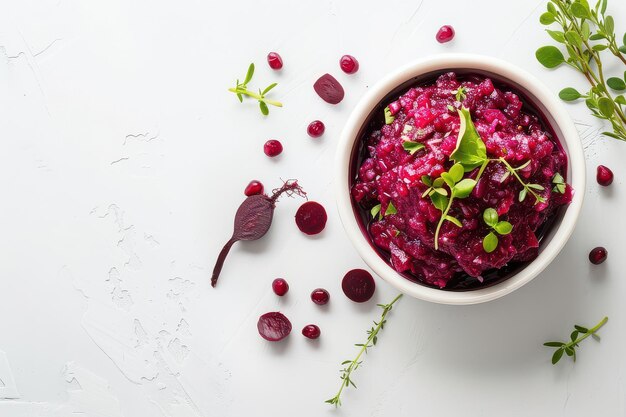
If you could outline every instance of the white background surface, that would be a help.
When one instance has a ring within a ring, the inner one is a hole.
[[[0,16],[0,130],[1,153],[0,266],[0,417],[63,417],[78,414],[92,417],[275,416],[589,416],[625,415],[624,306],[626,260],[623,255],[626,144],[598,137],[601,128],[581,104],[568,106],[585,143],[589,179],[581,221],[565,250],[541,276],[515,293],[488,304],[464,307],[434,305],[405,297],[399,302],[378,342],[354,377],[359,389],[345,391],[343,408],[336,410],[322,402],[338,390],[340,362],[353,356],[369,325],[380,312],[374,303],[390,301],[396,293],[379,279],[375,299],[364,305],[351,304],[340,291],[340,279],[348,269],[364,266],[345,237],[335,209],[331,173],[335,145],[344,121],[361,95],[385,73],[413,59],[442,52],[472,52],[501,57],[537,75],[556,92],[568,85],[585,88],[584,79],[564,67],[550,73],[534,61],[534,50],[548,41],[538,22],[545,0],[417,1],[218,2],[208,1],[3,1]],[[216,255],[231,233],[232,219],[247,182],[255,177],[273,189],[283,178],[298,178],[313,200],[323,203],[330,214],[327,229],[311,239],[298,232],[292,218],[301,200],[282,199],[278,204],[271,232],[261,241],[234,246],[217,289],[209,288],[209,278]],[[286,104],[263,119],[253,102],[240,103],[227,90],[253,60],[257,65],[253,86],[279,82],[273,96]],[[605,315],[610,316],[599,343],[586,339],[575,364],[566,359],[553,368],[544,340],[567,338],[572,324],[593,325]],[[293,321],[294,332],[284,343],[271,344],[258,337],[255,324],[260,313],[281,310]],[[312,82],[327,71],[335,75],[347,89],[345,101],[333,108],[313,93]],[[617,179],[609,189],[600,189],[593,179],[598,162],[612,167]],[[341,73],[337,61],[344,52],[357,56],[362,68],[354,77]],[[587,252],[597,244],[609,248],[609,260],[598,268],[588,264]],[[267,138],[280,138],[286,151],[272,161],[261,152]],[[433,38],[440,25],[452,23],[458,34],[452,43],[440,45]],[[317,142],[306,136],[306,125],[317,117],[326,123],[327,133]],[[307,296],[317,286],[331,291],[331,304],[319,309]],[[281,53],[286,66],[279,74],[268,69],[264,56],[273,49]],[[626,30],[626,3],[610,1],[620,35]],[[271,280],[285,276],[292,289],[282,300],[271,293]],[[323,336],[315,343],[298,334],[306,323],[319,323]]]

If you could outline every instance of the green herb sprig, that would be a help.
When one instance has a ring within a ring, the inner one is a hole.
[[[483,220],[488,225],[491,230],[483,239],[483,249],[488,253],[493,252],[499,244],[498,235],[507,235],[511,233],[513,226],[509,221],[500,221],[497,211],[493,208],[487,208],[483,213]]]
[[[252,91],[248,90],[248,84],[252,79],[255,68],[254,63],[251,63],[249,67],[243,82],[236,81],[236,87],[227,89],[229,91],[235,93],[240,102],[243,102],[243,95],[256,99],[258,101],[260,110],[263,115],[268,115],[269,111],[268,104],[277,107],[282,107],[282,103],[274,100],[270,100],[265,97],[273,88],[277,86],[277,83],[272,83],[263,90],[259,89],[258,94]]]
[[[367,339],[365,343],[354,344],[356,346],[361,348],[354,359],[346,360],[341,365],[345,367],[340,372],[341,384],[339,390],[335,396],[325,401],[327,403],[337,406],[341,406],[341,395],[344,389],[350,386],[356,387],[356,385],[351,377],[353,372],[361,366],[362,362],[361,358],[364,353],[366,354],[368,349],[376,345],[379,332],[383,329],[386,322],[388,313],[390,312],[393,306],[402,296],[402,294],[398,294],[389,304],[378,304],[383,310],[381,317],[378,322],[374,321],[374,326],[367,330]]]
[[[563,177],[560,173],[556,172],[552,179],[552,182],[554,185],[552,189],[553,192],[557,192],[561,194],[564,194],[566,190],[566,185],[565,181]]]
[[[549,347],[556,348],[551,359],[553,365],[559,362],[559,361],[563,356],[563,354],[572,357],[573,361],[576,362],[576,349],[579,345],[580,342],[590,336],[591,336],[599,342],[600,338],[597,334],[597,331],[608,321],[608,317],[604,317],[597,325],[590,329],[577,325],[574,326],[574,330],[570,335],[570,340],[567,342],[560,342],[556,341],[544,343],[544,346]]]
[[[385,124],[389,125],[390,124],[395,120],[395,117],[392,115],[390,110],[388,106],[384,109]]]
[[[370,211],[371,214],[374,219],[378,216],[378,220],[380,220],[385,216],[391,215],[397,213],[397,210],[391,201],[389,203],[384,213],[384,216],[381,210],[381,204],[379,204],[373,207]]]
[[[564,63],[584,75],[591,87],[587,93],[581,93],[573,87],[562,89],[558,96],[565,101],[573,101],[579,99],[584,99],[593,116],[610,122],[613,132],[603,132],[604,135],[617,139],[626,141],[626,98],[622,95],[613,96],[610,89],[620,92],[626,90],[626,72],[623,78],[615,77],[607,78],[604,72],[601,54],[607,49],[626,66],[626,33],[622,40],[623,45],[618,46],[613,16],[606,14],[608,0],[598,0],[595,7],[591,8],[587,0],[548,0],[547,11],[541,15],[540,22],[544,25],[558,24],[560,30],[546,30],[550,37],[566,47],[567,57],[555,46],[543,46],[536,51],[536,59],[547,68],[555,68]]]

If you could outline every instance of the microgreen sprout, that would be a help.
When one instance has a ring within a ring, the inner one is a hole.
[[[384,109],[385,124],[391,124],[395,119],[396,118],[392,115],[390,110],[388,106]]]
[[[405,141],[402,143],[403,149],[407,150],[407,151],[412,155],[418,151],[425,148],[425,146],[423,143],[410,141]]]
[[[456,90],[452,91],[455,95],[456,101],[460,102],[465,99],[467,91],[468,90],[464,87],[460,87]]]
[[[376,345],[378,338],[378,333],[383,329],[386,322],[388,313],[390,312],[393,306],[402,296],[402,294],[398,294],[389,304],[378,304],[383,310],[380,320],[378,322],[374,321],[374,326],[367,330],[367,339],[365,343],[354,344],[360,349],[357,355],[354,359],[345,360],[341,365],[345,367],[340,372],[341,385],[336,395],[332,398],[325,401],[327,403],[337,406],[341,406],[341,399],[340,399],[343,389],[349,387],[350,385],[356,388],[356,385],[351,377],[352,373],[362,365],[361,357],[370,348]]]
[[[384,215],[381,212],[381,204],[379,204],[371,208],[370,212],[373,218],[376,218],[378,215],[378,220],[381,220],[384,216],[395,214],[397,213],[397,209],[395,207],[392,202],[390,202],[385,210]]]
[[[597,334],[597,331],[608,321],[608,317],[604,317],[597,325],[589,329],[585,327],[577,325],[574,326],[574,330],[570,335],[570,340],[566,342],[556,342],[558,341],[547,342],[542,345],[549,347],[556,348],[553,354],[551,361],[553,365],[559,362],[563,355],[563,354],[572,357],[573,361],[576,362],[576,349],[579,345],[580,342],[590,336],[599,342],[600,338]]]
[[[557,192],[561,194],[564,194],[566,190],[566,184],[564,179],[561,174],[557,172],[552,179],[552,184],[553,182],[554,186],[552,189],[553,192]]]
[[[499,242],[498,239],[498,235],[505,235],[510,234],[513,228],[512,224],[507,221],[499,221],[499,216],[497,212],[494,208],[487,208],[483,213],[483,221],[490,227],[490,231],[483,239],[483,247],[486,253],[492,253],[497,247]]]
[[[235,93],[240,102],[243,102],[243,95],[256,99],[258,101],[260,110],[263,115],[268,115],[269,111],[268,104],[278,107],[282,107],[282,103],[272,100],[270,100],[265,97],[273,88],[277,86],[277,83],[272,83],[263,90],[259,89],[258,94],[248,89],[248,84],[252,79],[254,73],[255,67],[253,63],[251,63],[246,74],[244,81],[240,83],[238,79],[236,83],[236,87],[227,89],[229,91]]]

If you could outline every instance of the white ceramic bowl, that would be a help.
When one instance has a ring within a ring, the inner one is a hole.
[[[501,60],[485,56],[462,54],[445,54],[415,61],[386,76],[368,91],[352,112],[343,130],[338,147],[336,165],[336,195],[340,217],[348,236],[362,258],[379,276],[402,292],[420,299],[437,303],[461,305],[481,303],[496,299],[514,291],[533,279],[556,257],[572,234],[581,209],[585,188],[585,163],[583,149],[575,127],[564,107],[556,95],[533,76],[517,67]],[[479,73],[507,83],[520,92],[542,113],[552,127],[569,158],[567,181],[575,189],[572,203],[562,209],[550,230],[541,241],[538,257],[514,273],[507,279],[491,286],[467,291],[449,291],[428,287],[407,279],[395,271],[372,247],[369,236],[362,231],[350,194],[350,172],[351,162],[358,149],[359,134],[372,113],[386,96],[401,85],[431,74],[447,71],[467,71]]]

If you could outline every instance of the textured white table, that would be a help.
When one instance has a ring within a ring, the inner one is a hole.
[[[374,302],[353,305],[340,292],[340,278],[347,269],[364,266],[344,235],[334,205],[331,170],[337,137],[347,116],[366,88],[390,70],[415,58],[447,51],[483,53],[504,58],[537,75],[556,92],[567,85],[584,87],[583,78],[565,68],[550,73],[534,61],[534,50],[548,41],[537,21],[545,0],[413,1],[374,3],[343,1],[292,2],[127,1],[3,1],[0,16],[0,117],[2,197],[0,223],[0,277],[0,417],[293,416],[547,416],[616,416],[625,414],[624,306],[626,259],[623,255],[626,144],[597,137],[600,127],[582,104],[568,107],[579,126],[588,159],[589,185],[581,221],[565,250],[541,276],[512,295],[484,305],[461,307],[434,305],[404,297],[393,312],[379,342],[354,376],[359,388],[345,391],[343,408],[335,410],[322,402],[337,390],[339,362],[356,354],[354,346],[378,312],[375,302],[388,302],[396,293],[380,279]],[[217,290],[207,285],[216,254],[231,233],[232,218],[248,180],[258,178],[271,188],[282,178],[298,178],[313,200],[321,201],[329,211],[328,227],[318,238],[307,238],[296,230],[292,217],[301,200],[282,199],[271,231],[262,241],[234,246]],[[258,65],[254,84],[279,82],[274,95],[286,104],[264,120],[252,102],[241,105],[227,90],[253,60]],[[610,317],[599,342],[585,341],[576,364],[566,360],[553,367],[544,340],[567,337],[573,323],[592,325],[605,315]],[[270,345],[259,338],[255,326],[259,314],[280,309],[291,318],[295,331],[284,343]],[[346,100],[333,108],[313,93],[312,82],[325,71],[335,74],[346,89]],[[611,188],[601,190],[593,180],[598,162],[613,167],[617,179]],[[344,52],[357,56],[362,68],[354,77],[341,74],[337,62]],[[280,138],[286,149],[276,161],[264,157],[261,145],[269,138]],[[331,304],[322,309],[309,302],[308,293],[319,285],[331,290]],[[587,259],[589,249],[604,244],[611,254],[604,265],[592,268]],[[433,36],[441,24],[453,24],[458,35],[451,44],[438,45]],[[327,132],[319,142],[306,137],[307,122],[317,118],[326,121]],[[270,290],[270,281],[281,275],[292,285],[287,298],[279,299]],[[270,50],[280,51],[286,64],[282,73],[271,72],[264,60]],[[320,324],[322,339],[312,343],[298,333],[308,322]],[[610,7],[623,34],[626,3],[612,0]]]

